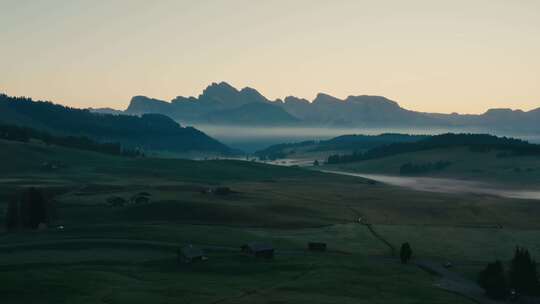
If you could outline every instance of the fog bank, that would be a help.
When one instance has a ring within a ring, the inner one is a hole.
[[[529,199],[540,200],[540,190],[536,189],[526,190],[504,189],[488,183],[445,178],[416,177],[406,176],[396,176],[373,174],[352,173],[340,171],[332,171],[324,170],[324,172],[366,178],[388,184],[396,186],[404,187],[420,191],[459,194],[469,193],[476,194],[484,194],[510,198]]]
[[[276,144],[296,142],[310,140],[324,140],[343,135],[353,134],[376,135],[384,133],[392,133],[434,135],[451,132],[454,133],[488,133],[499,136],[506,136],[519,138],[540,144],[540,135],[533,135],[515,134],[479,129],[441,128],[432,128],[428,129],[418,128],[355,128],[321,127],[277,127],[273,126],[269,127],[233,126],[205,125],[195,125],[195,127],[211,136],[232,147],[238,149],[248,152],[253,152],[267,147]]]

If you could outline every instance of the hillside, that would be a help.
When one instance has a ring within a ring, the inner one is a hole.
[[[70,108],[48,102],[36,101],[26,98],[18,98],[0,95],[0,123],[24,126],[60,135],[86,136],[101,142],[118,142],[129,148],[136,148],[147,151],[160,150],[175,152],[198,151],[210,151],[228,154],[232,152],[230,148],[192,127],[182,127],[167,116],[156,114],[147,114],[140,116],[118,115],[93,113],[88,110]]]
[[[338,155],[340,154],[333,155],[328,158],[327,163],[332,164],[353,162],[386,157],[405,153],[453,147],[466,147],[473,151],[483,152],[492,150],[503,151],[498,155],[501,157],[506,157],[526,155],[540,156],[540,145],[532,144],[522,140],[483,134],[455,134],[450,133],[434,136],[429,136],[418,141],[414,142],[397,142],[372,148],[364,152],[356,152],[352,154]]]
[[[463,135],[447,134],[439,136],[430,137],[415,143],[398,143],[374,148],[363,153],[330,156],[324,168],[326,169],[360,173],[411,176],[445,177],[491,182],[504,186],[537,188],[540,181],[540,146],[532,144],[519,140],[483,135]]]
[[[47,145],[54,145],[71,148],[96,152],[105,154],[127,156],[133,157],[140,156],[144,156],[143,152],[136,149],[127,149],[118,143],[108,142],[97,142],[85,136],[55,136],[43,131],[39,131],[32,128],[13,125],[8,125],[0,124],[0,139],[8,141],[12,141],[24,143],[33,142],[41,142]]]
[[[231,109],[219,110],[205,114],[202,118],[205,122],[205,123],[219,125],[239,125],[254,126],[288,126],[295,125],[299,120],[279,107],[268,103],[250,103]],[[263,116],[259,115],[264,112]]]
[[[418,141],[427,137],[423,135],[387,134],[379,135],[345,135],[336,137],[328,140],[314,141],[307,141],[296,143],[289,143],[274,145],[262,150],[255,152],[255,155],[263,159],[270,159],[272,160],[284,158],[307,158],[314,157],[317,159],[326,158],[333,153],[345,154],[349,153],[365,151],[376,147],[393,143],[410,142]]]

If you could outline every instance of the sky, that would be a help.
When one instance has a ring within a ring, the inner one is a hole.
[[[341,98],[351,95],[381,95],[397,101],[405,108],[429,112],[481,113],[490,108],[532,109],[540,107],[540,0],[393,0],[274,0],[270,1],[246,0],[123,0],[0,0],[0,93],[52,101],[75,107],[108,107],[124,109],[135,94],[167,100],[179,96],[198,96],[209,83],[225,81],[238,88],[253,87],[272,100],[291,95],[312,100],[320,91]]]

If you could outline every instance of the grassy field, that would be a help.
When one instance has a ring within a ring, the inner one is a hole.
[[[395,247],[406,241],[411,242],[416,259],[451,260],[456,264],[456,270],[472,277],[485,263],[497,258],[508,259],[515,245],[526,245],[534,256],[540,256],[540,224],[537,220],[540,209],[538,202],[477,195],[456,195],[419,192],[369,182],[363,179],[241,161],[194,161],[171,159],[138,159],[122,158],[43,145],[0,142],[0,227],[4,227],[4,214],[10,198],[22,188],[33,185],[42,187],[53,199],[56,210],[50,229],[38,232],[0,233],[0,293],[5,303],[71,303],[452,303],[470,303],[467,299],[436,289],[437,278],[411,265],[404,267],[391,258],[389,248],[358,222],[359,215]],[[273,261],[262,261],[240,255],[239,246],[250,241],[271,242],[278,251]],[[207,249],[209,260],[204,263],[188,265],[176,263],[176,249],[184,244],[194,244]],[[111,207],[106,200],[114,195],[128,199],[141,191],[151,194],[149,203]],[[323,254],[308,253],[305,249],[309,241],[327,242],[330,251]],[[225,196],[200,191],[215,187],[229,187],[234,192]],[[59,169],[48,171],[41,169],[44,162],[60,164]],[[55,229],[55,225],[64,225],[63,231]],[[502,225],[502,229],[494,229],[493,225]]]
[[[329,168],[355,172],[399,175],[401,166],[407,163],[412,163],[416,165],[430,163],[435,163],[439,161],[449,162],[452,164],[442,170],[422,173],[421,176],[446,177],[491,182],[513,187],[540,187],[540,157],[536,156],[496,157],[499,151],[481,152],[473,152],[467,148],[455,148],[437,149],[396,155],[387,157],[364,161],[325,166]]]

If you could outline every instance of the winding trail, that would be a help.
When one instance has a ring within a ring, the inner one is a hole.
[[[396,254],[396,248],[388,241],[383,237],[374,229],[373,225],[368,222],[366,218],[362,216],[360,212],[349,206],[349,209],[353,211],[357,217],[358,219],[358,223],[365,226],[373,236],[386,245],[390,250],[390,254],[393,258]]]
[[[483,289],[475,282],[468,279],[457,273],[451,271],[441,265],[441,263],[435,261],[424,259],[416,259],[414,265],[427,272],[432,275],[436,275],[441,278],[435,285],[436,287],[461,296],[480,304],[493,304],[502,303],[487,298]],[[373,225],[368,222],[366,218],[362,216],[360,212],[349,206],[349,208],[358,218],[358,223],[365,226],[373,236],[389,247],[393,261],[398,262],[395,257],[396,253],[396,250],[394,246],[374,229]]]

